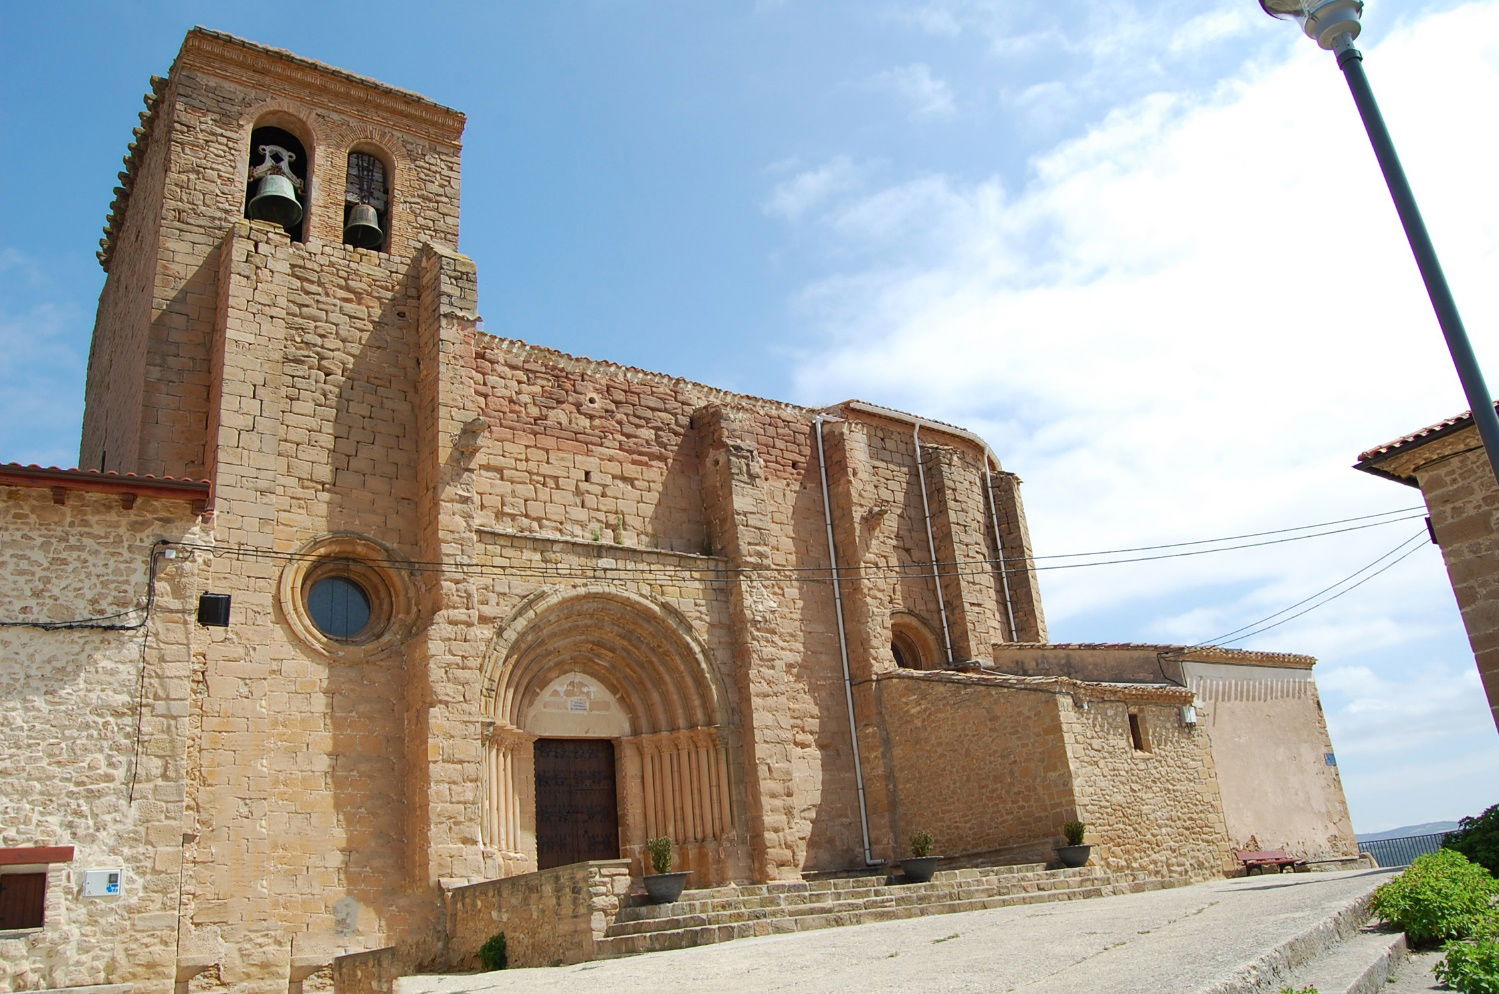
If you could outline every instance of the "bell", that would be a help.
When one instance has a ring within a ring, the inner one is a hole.
[[[375,208],[368,204],[360,203],[352,206],[343,235],[344,242],[355,247],[377,249],[381,246],[384,240],[384,234],[378,226],[378,215]]]
[[[255,195],[250,201],[248,213],[252,219],[272,221],[288,229],[296,225],[303,218],[303,208],[296,198],[294,185],[289,177],[276,173],[270,173],[261,178]]]

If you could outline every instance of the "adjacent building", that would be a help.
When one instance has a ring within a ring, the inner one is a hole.
[[[1499,489],[1470,411],[1462,413],[1361,454],[1354,468],[1419,489],[1430,512],[1429,521],[1434,540],[1439,543],[1494,721],[1499,729]]]

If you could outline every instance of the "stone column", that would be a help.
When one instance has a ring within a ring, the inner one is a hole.
[[[752,871],[756,879],[767,880],[797,875],[793,827],[796,816],[796,799],[792,796],[791,721],[786,683],[789,649],[776,622],[774,597],[768,584],[751,579],[729,584],[730,619],[742,725],[746,816]],[[745,430],[736,413],[714,404],[695,411],[694,422],[703,443],[703,488],[712,545],[736,569],[771,567],[772,524],[764,491],[763,466],[754,439]]]
[[[432,622],[408,650],[408,682],[406,690],[408,857],[414,884],[495,876],[500,867],[480,846],[482,750],[479,680],[486,633],[478,626],[478,599],[473,580],[452,572],[422,573],[424,607]],[[471,353],[476,317],[476,271],[471,259],[429,243],[420,257],[420,301],[417,319],[420,360],[417,387],[420,560],[444,564],[471,565],[475,555],[473,466],[488,427],[477,415]]]

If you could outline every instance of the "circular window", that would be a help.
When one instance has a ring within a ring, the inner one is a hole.
[[[327,637],[340,640],[354,640],[368,627],[372,617],[371,600],[363,587],[349,577],[335,575],[322,578],[311,584],[307,593],[307,608],[315,626]]]
[[[278,597],[285,621],[302,640],[329,656],[350,659],[380,652],[403,641],[414,628],[415,597],[401,560],[384,546],[359,536],[331,536],[311,543],[283,570]]]

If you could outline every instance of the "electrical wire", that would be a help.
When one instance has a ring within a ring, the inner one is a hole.
[[[1425,537],[1425,532],[1420,532],[1407,538],[1388,551],[1349,575],[1278,611],[1215,637],[1194,644],[1194,646],[1221,644],[1223,640],[1274,619],[1336,588],[1378,565],[1386,559],[1402,551],[1408,545],[1417,540]]]
[[[12,627],[31,628],[51,631],[77,629],[112,631],[132,631],[142,629],[149,620],[155,597],[155,585],[158,569],[158,553],[166,546],[176,544],[165,540],[156,540],[149,551],[145,602],[141,605],[125,609],[109,615],[55,622],[37,621],[0,621],[0,627]],[[111,623],[117,619],[137,614],[141,615],[138,620],[128,623]]]
[[[501,576],[537,579],[634,579],[644,582],[674,582],[686,579],[717,583],[760,582],[775,578],[830,583],[835,573],[827,567],[764,566],[760,567],[645,565],[584,566],[527,564],[519,567],[386,558],[357,561],[413,572],[460,576]],[[987,575],[996,563],[1017,563],[1031,572],[1125,564],[1188,557],[1274,545],[1345,533],[1421,518],[1422,514],[1376,521],[1367,521],[1378,514],[1342,520],[1367,523],[1297,535],[1287,533],[1339,523],[1331,522],[1243,535],[1280,535],[1284,537],[1212,548],[1089,562],[1030,565],[1036,557],[943,561],[938,563],[938,577]],[[240,546],[171,543],[180,548],[277,561],[338,561],[342,558],[310,553],[284,552]],[[852,579],[902,579],[932,576],[926,564],[894,567],[837,566],[837,576]],[[1225,538],[1138,548],[1142,549],[1180,547],[1233,539]],[[968,564],[983,567],[971,570],[957,569]],[[666,550],[638,550],[658,553]]]
[[[1273,614],[1214,639],[1209,643],[1197,643],[1197,647],[1210,644],[1224,646],[1233,644],[1278,627],[1332,602],[1352,591],[1390,569],[1418,551],[1426,544],[1427,536],[1423,529],[1374,561],[1317,593]],[[1403,549],[1406,550],[1396,558],[1357,582],[1334,594],[1272,624],[1262,625],[1266,621],[1275,618],[1345,583]],[[1253,629],[1231,639],[1226,637],[1247,629]]]
[[[1398,514],[1425,513],[1425,508],[1421,506],[1411,507],[1299,526],[1199,540],[1090,552],[1067,554],[1054,554],[1028,557],[1034,559],[1073,558],[1094,555],[1108,555],[1205,544],[1293,532],[1385,517]]]

